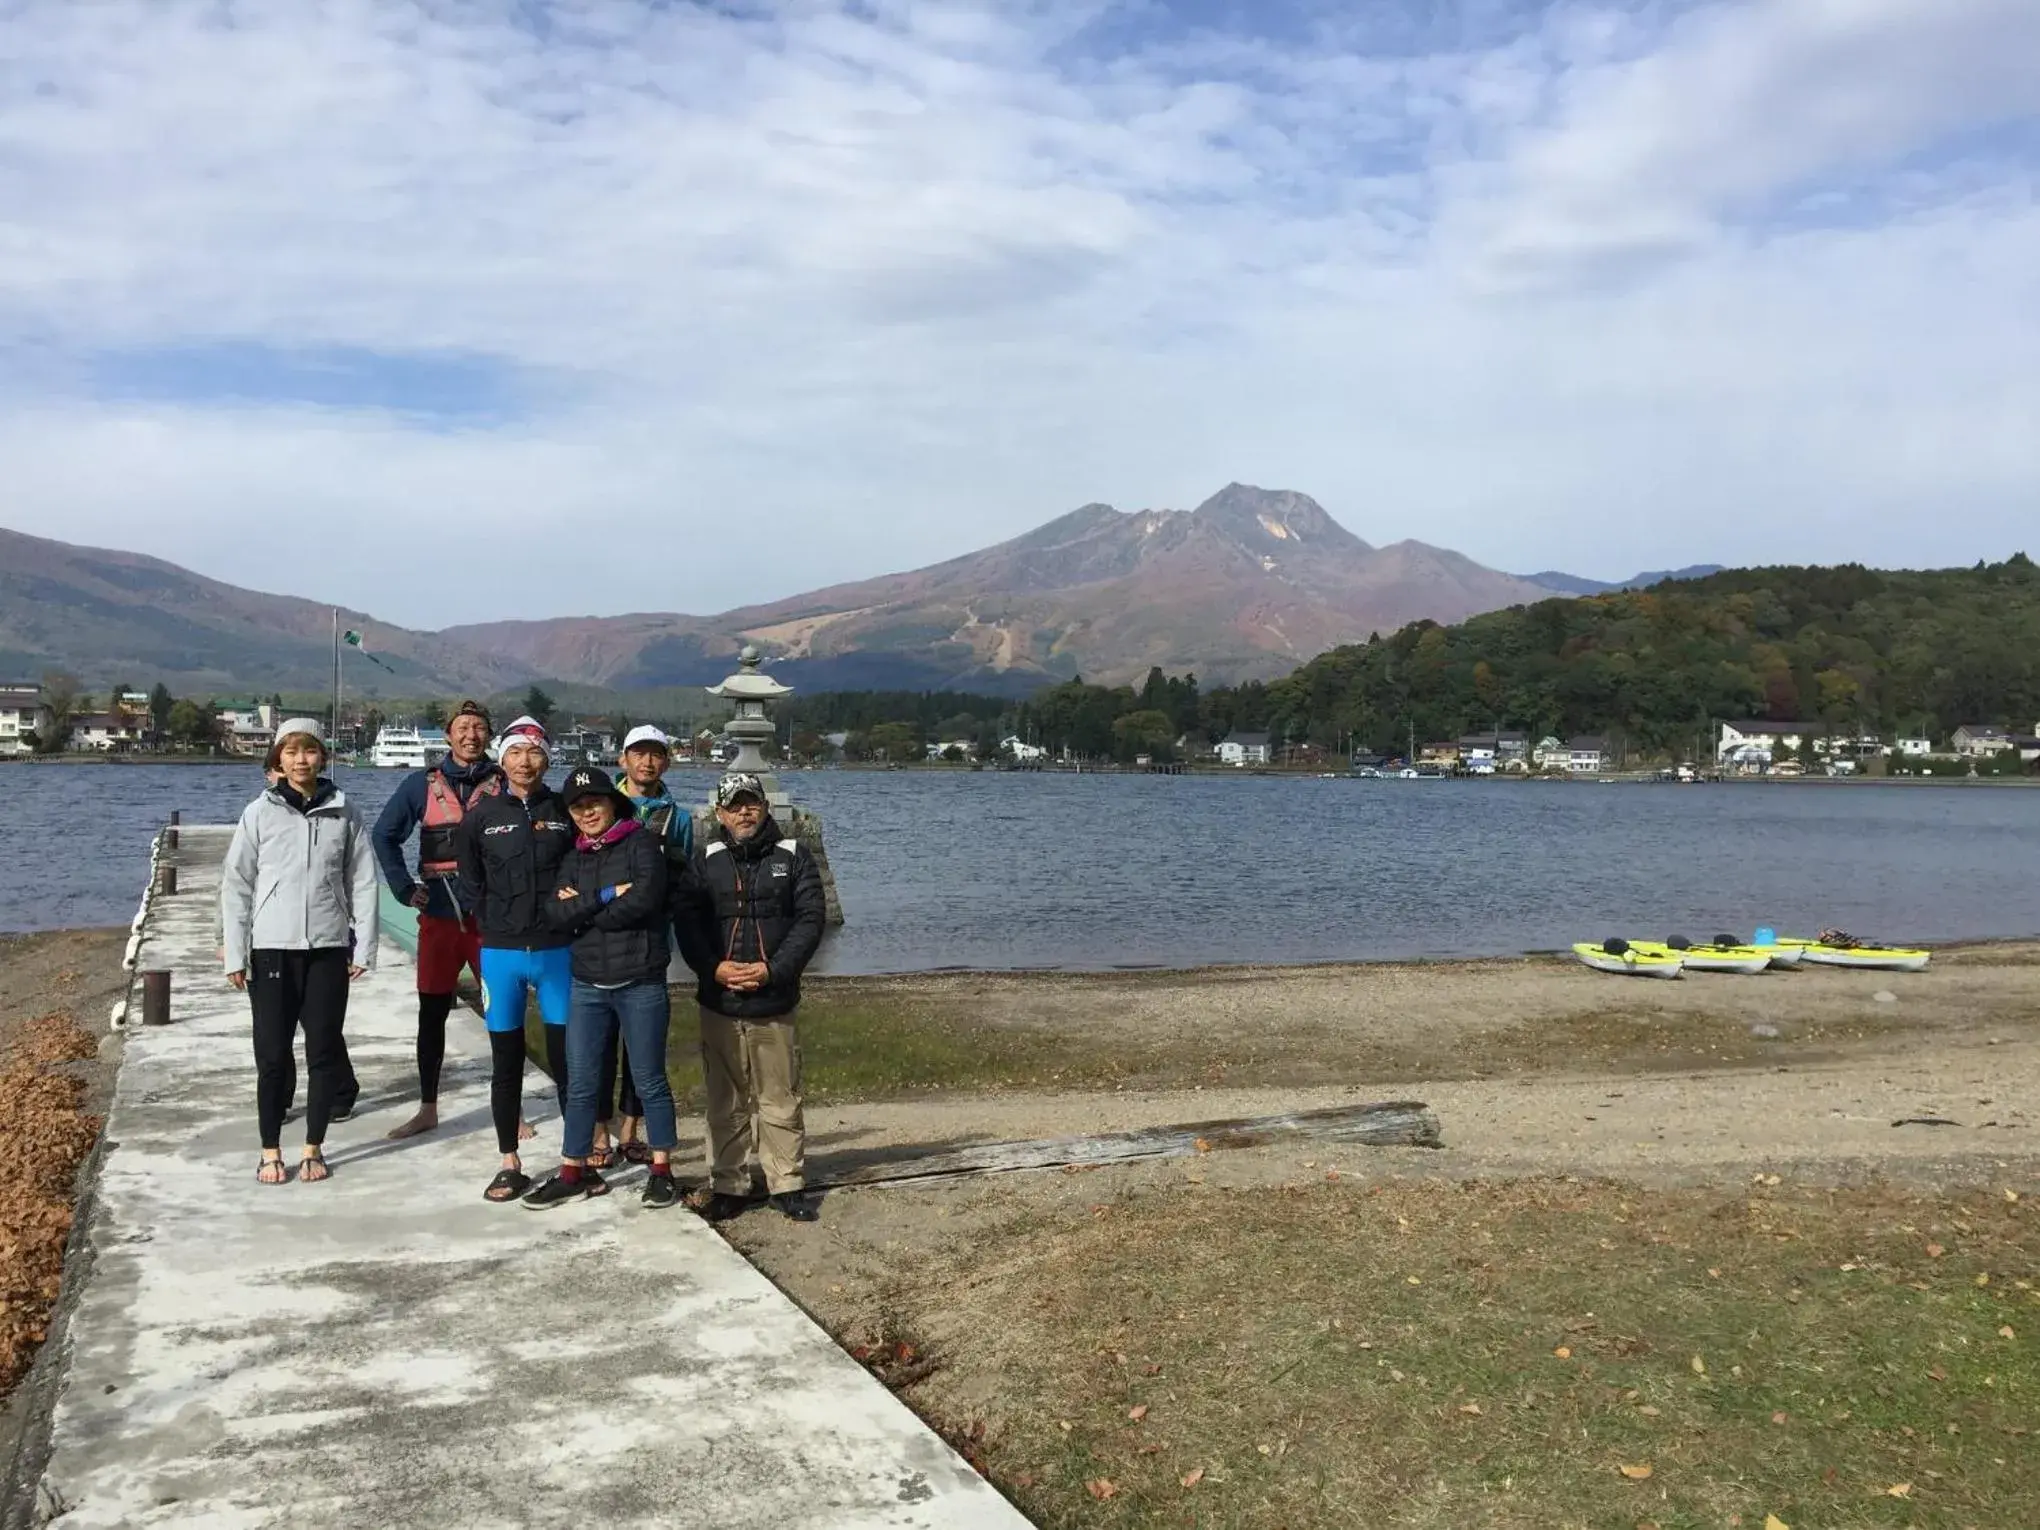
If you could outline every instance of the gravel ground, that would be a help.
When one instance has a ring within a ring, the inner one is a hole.
[[[115,929],[0,938],[0,1398],[0,1469],[15,1462],[24,1429],[34,1422],[33,1385],[13,1390],[35,1357],[57,1303],[80,1166],[96,1141],[118,1063],[118,1042],[107,1032],[106,1015],[127,984],[120,962],[127,931]]]

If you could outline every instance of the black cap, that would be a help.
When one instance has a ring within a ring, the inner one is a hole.
[[[591,796],[604,796],[611,799],[620,819],[633,817],[635,813],[634,805],[617,787],[605,772],[586,766],[577,767],[568,774],[559,792],[563,807],[570,809],[579,801]]]

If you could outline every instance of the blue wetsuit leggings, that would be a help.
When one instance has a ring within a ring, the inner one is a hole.
[[[544,1024],[547,1064],[564,1115],[567,1087],[565,1029],[572,984],[570,951],[566,948],[527,949],[483,947],[480,961],[485,1023],[489,1032],[492,1056],[491,1108],[501,1154],[517,1153],[525,1059],[524,1020],[528,998],[535,995]]]

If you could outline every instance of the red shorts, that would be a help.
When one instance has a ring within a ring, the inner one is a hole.
[[[417,991],[423,994],[451,994],[455,992],[461,967],[473,968],[479,984],[480,931],[474,918],[456,919],[422,914],[418,915]]]

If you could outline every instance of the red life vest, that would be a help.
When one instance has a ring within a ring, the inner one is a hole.
[[[472,790],[465,804],[441,770],[434,768],[427,773],[426,804],[421,822],[419,875],[421,879],[452,876],[458,868],[454,837],[468,807],[477,798],[496,795],[503,789],[503,776],[493,773]]]

